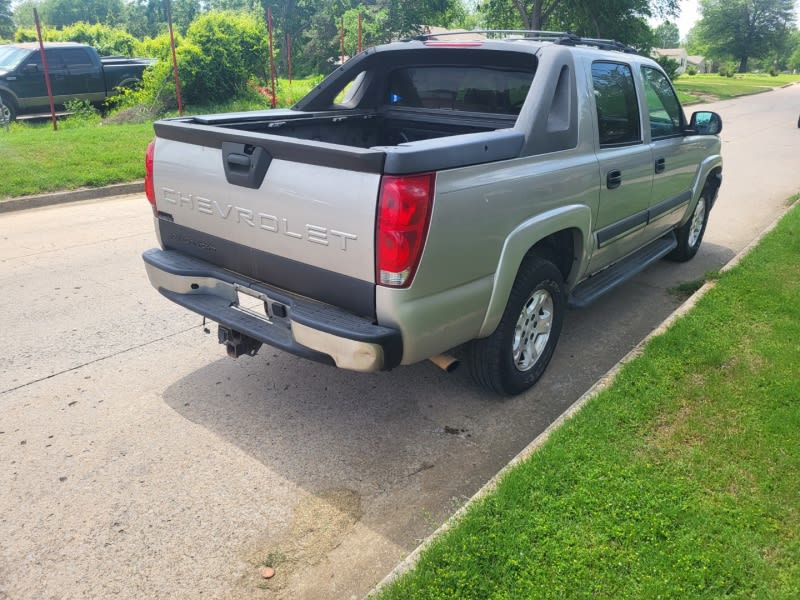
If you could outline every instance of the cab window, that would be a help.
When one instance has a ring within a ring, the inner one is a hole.
[[[636,144],[642,142],[639,109],[632,72],[629,65],[619,63],[595,62],[592,66],[592,73],[600,146],[606,147]]]
[[[649,67],[642,67],[642,74],[647,102],[651,135],[652,139],[658,139],[682,134],[684,118],[682,109],[668,78],[659,70]]]

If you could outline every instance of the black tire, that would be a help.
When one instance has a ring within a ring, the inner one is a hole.
[[[710,201],[711,195],[707,189],[704,189],[692,214],[685,224],[676,230],[677,247],[666,256],[667,259],[677,262],[686,262],[693,258],[696,254],[702,242],[708,221],[710,210]]]
[[[533,386],[543,374],[552,357],[560,335],[567,304],[562,275],[554,264],[537,256],[526,258],[521,266],[514,283],[503,315],[496,329],[489,337],[471,341],[466,350],[466,360],[471,376],[481,386],[500,395],[515,395],[523,392]]]
[[[9,123],[13,122],[16,118],[16,111],[14,105],[5,96],[1,96],[2,102],[2,115],[0,115],[0,122],[5,123]]]

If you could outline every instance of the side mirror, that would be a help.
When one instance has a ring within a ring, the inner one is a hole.
[[[690,132],[701,135],[716,135],[720,133],[722,129],[722,119],[717,113],[710,111],[697,111],[692,114],[689,126]]]

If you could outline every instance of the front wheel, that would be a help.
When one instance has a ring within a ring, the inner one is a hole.
[[[0,96],[0,124],[6,124],[10,123],[14,121],[16,117],[16,112],[12,104],[4,97]]]
[[[708,221],[710,209],[709,194],[705,189],[701,195],[691,217],[686,223],[676,230],[677,246],[674,250],[667,255],[668,259],[678,262],[686,262],[695,256],[701,244]]]
[[[543,374],[553,355],[560,333],[566,308],[566,296],[561,272],[550,262],[538,257],[531,257],[524,261],[513,285],[505,311],[496,329],[489,337],[472,341],[467,348],[467,363],[473,379],[483,387],[502,395],[516,395],[532,387]]]

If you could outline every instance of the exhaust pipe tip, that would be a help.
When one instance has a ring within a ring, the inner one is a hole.
[[[460,361],[451,355],[447,354],[440,354],[429,358],[430,361],[445,372],[451,373],[459,367]]]

